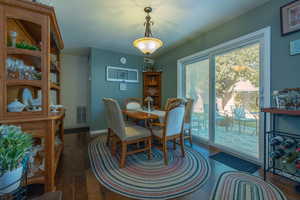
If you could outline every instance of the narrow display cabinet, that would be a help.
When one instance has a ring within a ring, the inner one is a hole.
[[[162,72],[143,72],[143,93],[144,101],[147,97],[151,97],[153,101],[152,102],[153,107],[156,109],[161,109],[161,78]]]

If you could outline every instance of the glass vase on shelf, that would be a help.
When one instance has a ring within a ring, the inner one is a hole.
[[[11,43],[11,47],[16,48],[16,42],[18,33],[14,31],[11,31],[10,34]]]

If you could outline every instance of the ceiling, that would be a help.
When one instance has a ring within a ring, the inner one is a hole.
[[[76,53],[83,54],[88,47],[93,47],[132,54],[142,55],[139,51],[132,46],[132,41],[144,35],[144,28],[145,14],[142,8],[149,6],[153,6],[152,20],[155,22],[152,31],[154,36],[160,38],[164,43],[164,47],[158,50],[159,54],[171,46],[179,43],[194,35],[208,30],[214,27],[269,1],[270,0],[83,0],[56,0],[54,4],[65,44],[65,53]]]

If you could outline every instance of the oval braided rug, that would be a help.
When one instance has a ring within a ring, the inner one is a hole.
[[[127,197],[137,199],[167,199],[174,198],[188,194],[198,189],[205,183],[209,176],[210,172],[210,167],[208,161],[199,153],[189,148],[186,148],[186,154],[184,158],[181,155],[180,147],[175,150],[169,150],[169,165],[165,166],[163,163],[163,159],[162,152],[153,147],[153,156],[152,160],[148,160],[146,152],[128,156],[126,160],[126,166],[122,169],[119,168],[119,157],[112,157],[109,149],[106,145],[106,136],[100,136],[89,144],[89,157],[93,172],[100,183],[107,188],[112,191]]]
[[[216,185],[212,197],[211,195],[211,200],[286,200],[286,198],[282,192],[275,186],[271,184],[266,182],[259,177],[251,175],[246,173],[240,172],[224,172],[220,177]]]

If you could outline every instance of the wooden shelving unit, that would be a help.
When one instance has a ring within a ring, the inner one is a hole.
[[[160,109],[161,107],[161,72],[143,72],[143,99],[144,99],[149,96],[151,96],[153,99],[154,100],[153,105],[156,109]]]
[[[64,46],[56,18],[54,8],[40,4],[22,0],[0,0],[0,46],[1,50],[0,59],[0,90],[1,94],[0,103],[0,124],[7,124],[20,126],[25,132],[32,135],[35,143],[43,146],[42,154],[45,161],[45,165],[44,170],[40,170],[32,176],[28,178],[28,184],[45,184],[45,191],[55,191],[55,174],[62,153],[64,148],[64,131],[63,121],[65,114],[63,109],[58,113],[51,112],[50,106],[54,100],[56,104],[60,104],[60,74],[61,70],[60,53]],[[34,99],[38,99],[38,94],[41,94],[41,102],[40,109],[35,110],[28,106],[21,112],[9,112],[8,106],[15,98],[20,102],[24,101],[22,95],[25,88],[30,90]],[[16,73],[12,77],[8,69],[7,60],[22,61],[22,65],[35,69],[25,76],[19,74],[24,73],[24,68],[20,68],[21,64],[15,64],[18,68],[12,73]],[[34,50],[25,49],[19,45],[12,47],[12,43],[11,32],[17,32],[17,36],[16,40],[17,44],[26,43],[27,46],[36,47]],[[55,75],[55,81],[51,80],[51,74]],[[56,145],[56,138],[59,138],[60,143]],[[55,97],[53,95],[51,91],[55,91]]]
[[[41,57],[41,53],[40,51],[36,51],[24,49],[19,49],[11,47],[7,47],[7,49],[6,50],[8,55],[14,55],[12,54],[19,55],[25,55],[34,56],[39,58]]]
[[[37,80],[6,80],[6,85],[9,86],[30,86],[40,88],[42,87],[42,85],[41,81]]]

